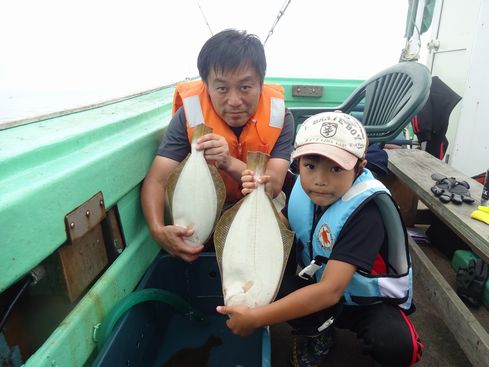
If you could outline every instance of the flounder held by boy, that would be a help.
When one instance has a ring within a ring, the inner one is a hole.
[[[293,241],[293,232],[289,231],[280,220],[272,201],[265,192],[265,185],[260,185],[223,214],[216,226],[214,234],[214,242],[216,250],[216,255],[221,273],[225,305],[233,305],[242,304],[252,307],[260,306],[272,302],[277,293]],[[248,157],[248,168],[254,171],[255,177],[263,176],[269,156],[259,152],[249,152]]]

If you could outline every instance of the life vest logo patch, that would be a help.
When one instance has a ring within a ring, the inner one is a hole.
[[[319,243],[320,243],[322,247],[329,249],[331,248],[333,241],[331,232],[327,224],[323,224],[320,229],[318,235],[319,239]]]

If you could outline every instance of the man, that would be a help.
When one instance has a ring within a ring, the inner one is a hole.
[[[197,150],[203,150],[206,160],[214,162],[224,180],[227,194],[226,203],[231,205],[241,198],[241,173],[246,167],[247,151],[261,151],[271,155],[265,173],[271,177],[266,188],[272,198],[280,193],[287,171],[293,144],[294,124],[292,114],[285,109],[283,88],[277,85],[264,85],[266,61],[263,45],[256,36],[234,30],[225,30],[210,38],[204,45],[199,54],[197,64],[201,80],[184,83],[176,86],[173,109],[174,114],[151,167],[144,181],[141,196],[143,211],[152,235],[162,248],[171,254],[189,262],[196,260],[204,245],[193,248],[184,243],[181,238],[192,235],[192,229],[164,224],[164,199],[167,181],[172,172],[190,151],[190,144],[193,127],[203,120],[209,126],[213,128],[213,133],[205,135],[198,140]]]

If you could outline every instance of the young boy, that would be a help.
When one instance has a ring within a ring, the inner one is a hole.
[[[361,123],[351,116],[338,112],[327,112],[312,116],[303,123],[297,134],[292,158],[298,160],[299,174],[281,218],[296,234],[298,257],[303,269],[298,276],[284,276],[277,300],[268,305],[251,309],[243,306],[218,306],[217,311],[230,317],[227,324],[234,334],[247,335],[257,328],[287,321],[294,327],[295,333],[304,336],[302,345],[294,344],[291,361],[296,366],[319,366],[333,345],[334,327],[352,330],[360,338],[363,351],[383,366],[407,366],[419,361],[423,347],[412,324],[406,316],[411,307],[412,296],[411,267],[407,244],[407,236],[398,212],[387,190],[366,168],[365,154],[368,143],[366,133]],[[266,182],[269,177],[262,177],[255,181],[250,170],[242,172],[243,194],[247,194],[258,185]]]

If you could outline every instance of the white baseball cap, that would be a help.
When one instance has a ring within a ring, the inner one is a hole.
[[[323,112],[312,116],[305,120],[299,129],[296,136],[292,158],[294,159],[304,155],[317,154],[330,159],[338,164],[344,169],[349,170],[353,169],[357,161],[365,156],[367,145],[367,136],[363,125],[354,117],[341,112]]]

